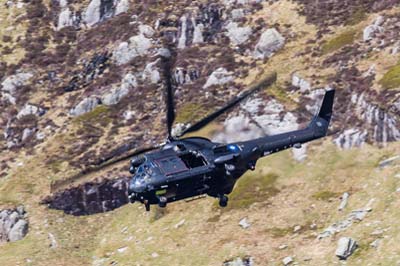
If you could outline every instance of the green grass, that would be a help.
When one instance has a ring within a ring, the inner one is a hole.
[[[201,104],[193,103],[188,103],[179,109],[175,120],[176,123],[183,123],[194,122],[198,120],[206,114],[206,109],[205,111]]]
[[[273,238],[278,238],[286,236],[292,233],[293,232],[293,228],[291,227],[279,228],[281,227],[271,227],[273,228],[266,229],[265,232],[271,234]]]
[[[352,44],[355,40],[357,36],[357,31],[353,30],[349,30],[341,34],[326,42],[322,47],[322,52],[323,54],[327,54],[336,51],[345,46],[348,45]]]
[[[333,198],[337,198],[342,194],[340,193],[329,191],[320,191],[312,195],[313,198],[317,200],[328,201]]]
[[[400,86],[400,63],[397,64],[397,65],[389,69],[389,70],[383,77],[379,82],[379,83],[383,88],[388,89],[392,89],[399,88]]]
[[[281,102],[286,103],[290,100],[289,99],[285,90],[280,86],[276,83],[272,85],[271,86],[266,88],[265,91],[268,95],[270,95],[274,96],[277,100]]]
[[[229,205],[223,210],[236,209],[240,209],[249,207],[252,204],[256,202],[260,202],[264,201],[270,197],[275,195],[280,192],[274,185],[274,184],[278,178],[278,175],[273,173],[269,173],[265,175],[257,173],[253,174],[251,173],[239,179],[233,191],[229,196]]]
[[[95,124],[99,123],[103,124],[107,124],[112,121],[111,120],[109,116],[110,116],[111,111],[109,107],[104,105],[100,105],[91,111],[79,116],[74,119],[74,122],[86,124],[85,123]]]

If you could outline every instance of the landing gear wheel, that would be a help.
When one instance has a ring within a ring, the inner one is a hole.
[[[222,207],[226,207],[228,203],[228,197],[224,195],[223,195],[219,197],[219,206]]]
[[[159,197],[159,204],[158,202],[159,207],[164,208],[166,207],[167,203],[167,198],[163,196]]]
[[[146,200],[145,199],[144,203],[146,211],[150,211],[150,203]]]

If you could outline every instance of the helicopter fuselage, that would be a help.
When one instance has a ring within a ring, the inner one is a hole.
[[[133,158],[131,168],[132,178],[129,185],[129,193],[132,201],[139,201],[145,204],[147,210],[151,204],[158,204],[162,207],[171,202],[204,194],[220,199],[220,206],[226,206],[228,199],[226,195],[231,193],[237,180],[248,170],[254,170],[258,159],[262,157],[294,146],[298,148],[303,143],[326,136],[330,118],[316,116],[307,128],[276,135],[264,137],[247,141],[226,144],[216,143],[204,138],[196,137],[170,141],[159,150],[155,151]]]

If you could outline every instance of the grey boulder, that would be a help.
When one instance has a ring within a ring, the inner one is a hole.
[[[342,260],[345,260],[352,255],[355,250],[356,250],[358,246],[356,241],[348,237],[341,237],[338,242],[338,245],[335,253],[338,258]]]

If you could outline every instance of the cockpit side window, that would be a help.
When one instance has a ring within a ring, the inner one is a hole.
[[[197,153],[190,152],[186,153],[179,155],[180,159],[182,160],[189,169],[203,166],[207,165],[207,163],[205,159],[202,155],[198,153]]]

